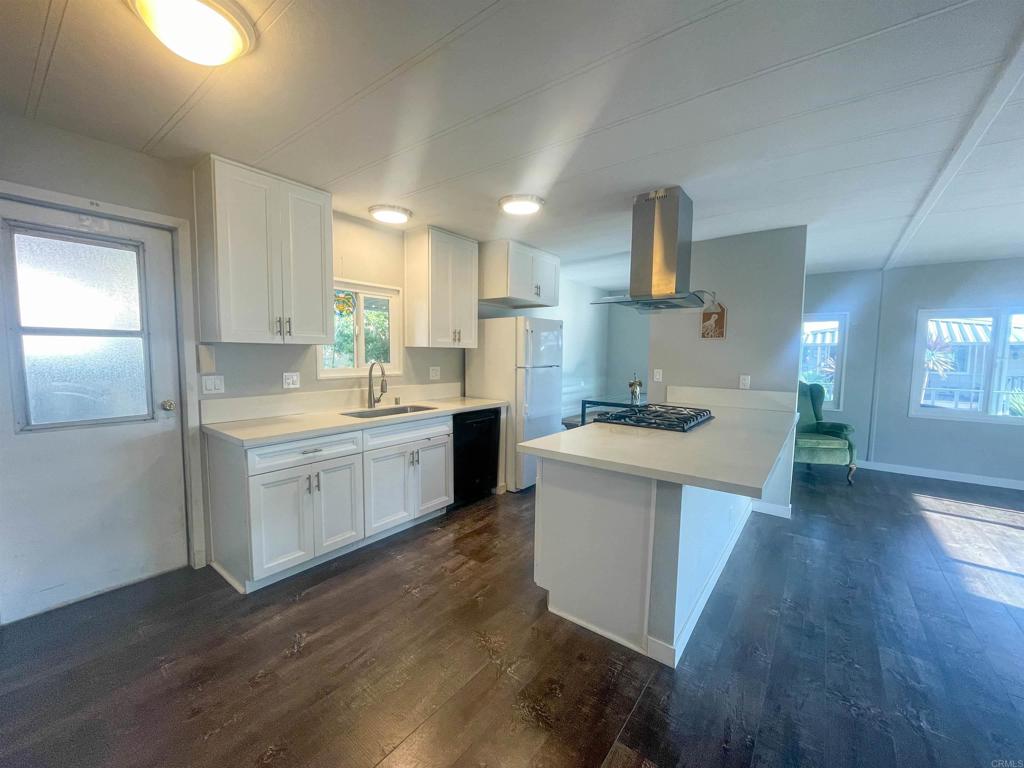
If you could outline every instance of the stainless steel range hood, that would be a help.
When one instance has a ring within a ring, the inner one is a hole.
[[[692,242],[693,202],[678,185],[639,195],[634,199],[632,222],[632,239],[629,294],[605,297],[591,303],[631,306],[641,311],[703,307],[706,301],[714,302],[713,294],[705,291],[691,291],[689,286]]]

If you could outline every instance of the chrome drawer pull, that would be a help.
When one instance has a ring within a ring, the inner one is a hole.
[[[320,452],[324,449],[317,447],[319,448],[313,448],[302,450],[301,453],[303,455],[316,453]]]

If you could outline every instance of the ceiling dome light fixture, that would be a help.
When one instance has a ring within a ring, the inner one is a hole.
[[[513,215],[529,215],[537,213],[544,204],[544,200],[540,197],[535,195],[519,194],[514,195],[509,195],[501,198],[499,204],[504,212]]]
[[[408,209],[393,205],[374,205],[369,208],[369,212],[373,218],[380,222],[390,224],[402,224],[407,223],[412,216],[412,211]]]
[[[163,44],[178,56],[203,66],[217,66],[225,64],[252,50],[256,46],[257,37],[255,28],[243,9],[235,0],[126,0],[129,6]]]

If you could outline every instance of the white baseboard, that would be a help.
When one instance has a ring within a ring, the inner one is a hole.
[[[1024,481],[1007,478],[1003,478],[918,467],[862,460],[858,460],[857,464],[858,468],[907,475],[996,487],[1018,490],[1024,490]]]
[[[216,560],[212,560],[209,564],[224,580],[238,592],[242,594],[246,594],[246,590],[243,584],[236,579],[222,566],[216,561]]]
[[[752,510],[758,512],[783,518],[790,519],[792,515],[792,509],[791,504],[777,504],[760,500],[752,500]]]
[[[550,591],[549,591],[547,608],[549,612],[580,626],[588,630],[644,655],[649,655],[646,649],[637,644],[619,636],[615,633],[609,632],[564,610],[552,605]]]
[[[682,650],[680,648],[678,656],[676,650],[673,646],[649,635],[647,641],[647,656],[667,666],[674,668],[681,656]]]

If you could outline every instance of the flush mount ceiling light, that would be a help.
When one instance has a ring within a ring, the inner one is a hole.
[[[256,46],[256,31],[244,10],[233,0],[126,0],[129,6],[159,40],[174,53],[192,62],[207,66],[223,65],[239,57]]]
[[[541,197],[534,195],[516,194],[518,195],[509,195],[501,198],[499,203],[504,212],[513,215],[530,215],[538,212],[545,202]]]
[[[378,221],[389,224],[402,224],[407,223],[412,216],[412,211],[408,209],[392,205],[373,205],[368,210],[372,217]]]

